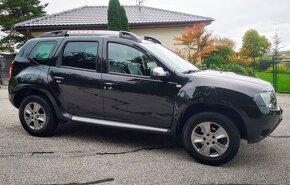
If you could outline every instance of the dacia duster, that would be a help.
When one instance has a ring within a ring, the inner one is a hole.
[[[251,143],[256,143],[270,134],[282,120],[282,110],[277,103],[274,90],[271,84],[262,80],[243,76],[228,72],[205,70],[200,70],[161,45],[157,39],[150,37],[141,38],[129,32],[99,31],[58,31],[45,33],[39,38],[29,40],[18,53],[10,67],[9,94],[10,101],[19,111],[20,122],[25,130],[33,136],[47,136],[52,134],[59,124],[68,121],[74,121],[121,128],[140,130],[170,134],[181,138],[185,148],[193,158],[204,164],[217,165],[230,161],[237,153],[240,143],[240,139],[244,139]]]

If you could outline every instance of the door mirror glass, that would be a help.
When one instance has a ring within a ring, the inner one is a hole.
[[[162,67],[157,67],[153,69],[152,72],[152,76],[155,77],[166,77],[170,74],[167,72],[166,73]]]

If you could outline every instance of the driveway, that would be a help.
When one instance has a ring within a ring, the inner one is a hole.
[[[0,88],[0,184],[79,184],[224,184],[228,183],[237,184],[290,184],[290,95],[278,95],[278,100],[284,111],[284,120],[276,130],[267,138],[259,143],[250,145],[242,141],[240,150],[234,160],[224,166],[213,167],[200,164],[196,162],[176,143],[175,139],[170,136],[101,127],[89,124],[75,123],[68,123],[60,126],[54,136],[49,138],[39,138],[28,135],[20,125],[18,118],[18,111],[9,102],[6,88]]]

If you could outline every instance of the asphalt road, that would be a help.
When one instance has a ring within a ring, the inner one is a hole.
[[[242,140],[240,151],[234,160],[224,166],[213,167],[200,164],[196,162],[180,147],[176,143],[175,139],[169,136],[101,127],[89,124],[71,123],[59,126],[55,136],[48,138],[39,138],[28,135],[21,126],[18,119],[18,110],[13,107],[8,100],[7,89],[1,88],[0,93],[0,184],[6,185],[11,184],[127,184],[252,184],[290,184],[290,95],[278,95],[278,100],[284,110],[284,120],[271,135],[260,143],[250,145]]]

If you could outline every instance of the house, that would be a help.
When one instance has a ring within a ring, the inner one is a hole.
[[[174,37],[179,35],[187,26],[191,26],[196,23],[201,23],[210,24],[214,19],[207,17],[189,14],[166,10],[143,6],[124,6],[128,19],[130,31],[141,36],[145,36],[145,35],[154,37],[161,41],[163,45],[171,49],[174,49]],[[45,16],[19,23],[14,26],[15,30],[25,35],[36,37],[40,36],[43,33],[48,31],[63,30],[108,30],[107,15],[108,6],[84,6],[82,7],[73,9],[50,15]]]
[[[279,57],[282,59],[290,61],[290,51],[289,50],[287,51],[283,51],[279,52]]]
[[[9,69],[12,62],[15,56],[14,54],[0,53],[0,85],[3,84],[1,85],[6,84],[4,85],[8,84],[9,76]]]

